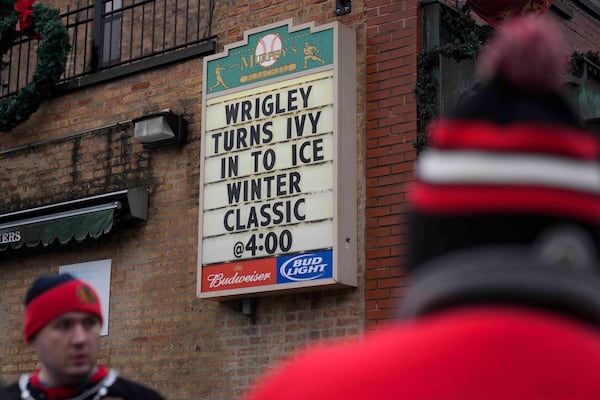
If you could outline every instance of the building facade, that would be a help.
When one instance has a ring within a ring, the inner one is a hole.
[[[18,122],[0,132],[0,332],[0,378],[7,383],[36,368],[36,353],[25,344],[22,331],[23,301],[26,288],[39,275],[71,271],[98,284],[105,296],[108,323],[103,333],[101,361],[130,378],[148,383],[173,400],[204,399],[225,400],[238,398],[252,381],[293,351],[315,341],[345,337],[373,330],[394,320],[408,282],[402,260],[406,250],[407,184],[412,180],[419,124],[417,95],[419,54],[446,40],[440,24],[440,9],[456,13],[456,5],[412,0],[353,1],[305,0],[300,2],[259,0],[237,1],[198,0],[174,1],[85,0],[81,1],[47,0],[42,5],[58,10],[70,40],[64,72],[34,112],[25,112]],[[198,295],[199,248],[202,244],[203,168],[207,168],[202,151],[209,109],[203,101],[210,88],[205,79],[206,62],[248,40],[248,33],[283,23],[295,26],[344,26],[339,35],[352,35],[353,107],[334,121],[351,121],[354,128],[340,139],[352,143],[353,186],[355,196],[350,207],[355,231],[350,283],[241,294],[214,298]],[[600,2],[557,0],[548,12],[560,23],[573,50],[587,55],[569,78],[574,98],[592,128],[598,115],[597,69],[592,53],[600,50]],[[46,39],[20,35],[4,56],[0,114],[11,98],[22,95],[36,67],[36,48]],[[136,137],[136,130],[147,116],[166,117],[176,136],[165,146],[151,145]],[[465,82],[447,88],[442,81],[437,101],[431,98],[439,113]],[[436,68],[452,76],[466,64],[445,62],[443,56]],[[177,128],[186,133],[178,141]]]

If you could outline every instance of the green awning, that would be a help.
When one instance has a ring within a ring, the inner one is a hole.
[[[113,228],[115,210],[121,205],[118,201],[114,202],[71,210],[29,218],[4,223],[0,223],[0,252],[9,248],[18,249],[24,245],[28,247],[34,247],[40,244],[47,246],[55,241],[64,244],[73,239],[81,241],[89,237],[96,238],[109,232]]]

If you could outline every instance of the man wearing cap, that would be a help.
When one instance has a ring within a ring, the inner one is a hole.
[[[103,318],[99,299],[97,293],[90,285],[67,274],[39,277],[26,292],[24,330],[25,340],[35,349],[39,357],[40,367],[35,373],[22,375],[18,382],[6,388],[8,395],[3,395],[2,400],[61,400],[66,399],[89,400],[109,399],[134,400],[163,400],[162,396],[153,390],[119,376],[117,372],[97,364],[100,344],[100,334]]]
[[[478,62],[484,82],[449,115],[433,123],[429,137],[430,148],[419,156],[411,198],[407,265],[411,283],[402,302],[401,320],[362,337],[320,344],[294,355],[255,383],[244,400],[371,400],[405,399],[416,400],[499,400],[516,399],[539,400],[600,400],[600,240],[600,141],[597,136],[578,127],[578,118],[559,95],[567,54],[560,29],[545,19],[533,17],[512,20],[497,29],[495,37]]]

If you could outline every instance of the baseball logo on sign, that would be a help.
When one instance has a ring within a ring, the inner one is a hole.
[[[255,51],[255,56],[257,64],[263,67],[269,67],[276,63],[280,56],[283,48],[282,43],[281,37],[277,34],[268,34],[258,39]]]

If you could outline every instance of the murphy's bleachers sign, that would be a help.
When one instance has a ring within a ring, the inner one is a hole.
[[[308,288],[356,286],[356,113],[355,32],[337,22],[316,27],[312,24],[293,26],[292,20],[279,23],[246,32],[243,41],[226,47],[224,52],[205,58],[203,68],[204,77],[201,150],[200,205],[197,296],[207,298],[239,297]]]

